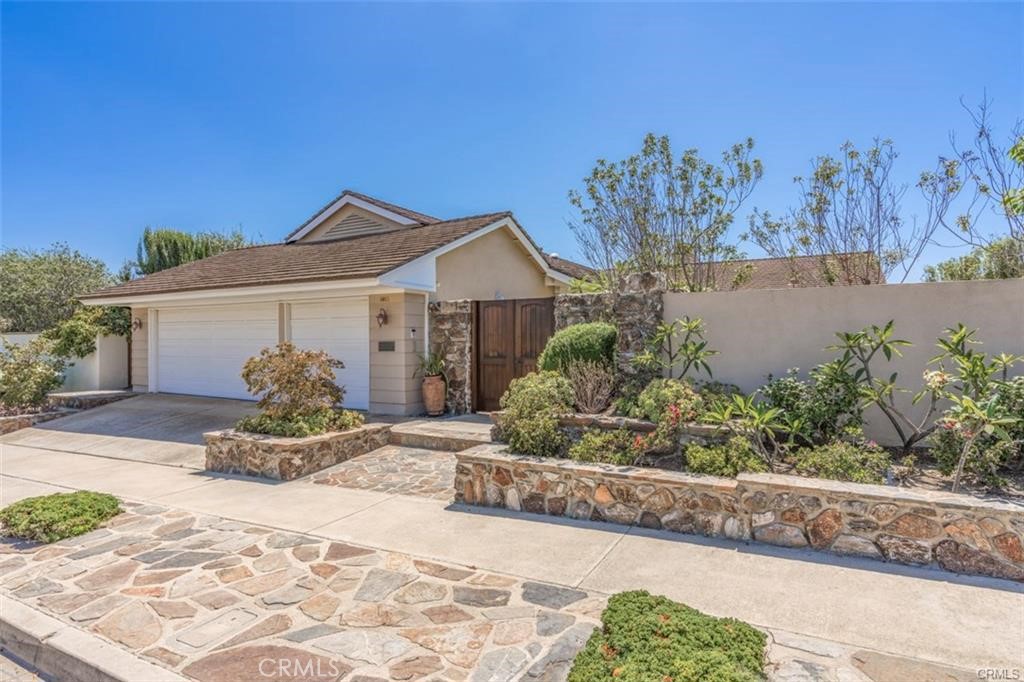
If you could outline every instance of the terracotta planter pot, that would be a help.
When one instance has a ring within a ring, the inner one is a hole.
[[[433,416],[437,416],[443,414],[445,410],[446,386],[443,376],[427,376],[423,379],[421,391],[425,408],[428,415]]]

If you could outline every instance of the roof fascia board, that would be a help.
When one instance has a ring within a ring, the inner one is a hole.
[[[152,294],[145,294],[81,299],[84,305],[145,306],[158,305],[187,305],[195,303],[252,300],[277,300],[282,298],[313,297],[334,294],[342,296],[370,290],[374,293],[397,293],[402,288],[382,284],[378,278],[363,278],[350,280],[332,280],[263,286],[210,289]]]
[[[407,217],[381,207],[377,205],[354,196],[344,194],[339,199],[323,210],[300,230],[287,238],[287,242],[295,242],[312,231],[329,217],[346,205],[352,205],[380,216],[404,226],[420,225],[420,223]]]

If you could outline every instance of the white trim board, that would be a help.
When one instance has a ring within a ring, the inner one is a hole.
[[[346,193],[319,213],[297,232],[286,239],[288,243],[295,242],[311,232],[333,214],[346,205],[352,205],[404,226],[420,225],[420,223],[407,217]]]

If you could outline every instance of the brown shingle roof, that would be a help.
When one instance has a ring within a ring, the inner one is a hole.
[[[165,270],[83,296],[84,300],[99,298],[129,296],[301,282],[376,277],[510,215],[509,211],[436,222],[386,233],[339,240],[262,245],[237,249]]]
[[[576,279],[583,279],[592,275],[596,272],[591,268],[576,262],[568,260],[552,254],[544,254],[545,259],[551,268]]]
[[[829,257],[819,256],[804,256],[723,261],[715,263],[715,282],[718,290],[764,289],[828,286],[843,286],[853,284],[879,284],[885,281],[872,252],[837,254]],[[856,281],[849,282],[844,276],[844,267],[835,260],[844,260],[851,274],[857,273]],[[826,276],[830,271],[835,277]]]
[[[319,216],[332,205],[343,197],[347,195],[360,199],[384,209],[403,216],[422,225],[442,222],[437,218],[357,192],[345,189],[312,215],[304,222],[287,235],[286,241],[291,238]]]

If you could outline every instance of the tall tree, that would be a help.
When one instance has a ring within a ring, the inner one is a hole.
[[[935,230],[934,220],[906,225],[901,215],[902,202],[908,186],[897,182],[892,174],[898,154],[891,140],[876,138],[867,150],[859,150],[850,141],[841,145],[839,157],[824,155],[813,159],[809,176],[794,178],[799,190],[797,206],[777,220],[768,212],[755,212],[750,219],[750,229],[747,236],[773,257],[813,256],[821,259],[821,266],[827,280],[845,284],[863,284],[876,282],[880,273],[887,279],[897,275],[902,282],[907,277]]]
[[[648,134],[644,139],[641,151],[621,161],[598,160],[594,169],[583,181],[583,191],[570,190],[569,201],[579,211],[579,219],[569,222],[584,255],[598,270],[607,273],[627,271],[661,271],[667,273],[672,287],[693,291],[713,289],[717,287],[715,262],[741,257],[736,245],[730,242],[728,233],[736,212],[762,177],[762,161],[752,157],[754,142],[749,138],[725,151],[719,165],[703,159],[697,149],[686,149],[678,159],[673,154],[669,137]]]
[[[133,265],[139,275],[146,275],[214,255],[221,252],[246,246],[250,243],[239,229],[229,232],[201,232],[195,234],[168,228],[154,229],[146,226],[137,248],[137,259]]]
[[[102,260],[89,257],[63,243],[55,243],[47,250],[11,249],[0,252],[0,328],[7,331],[22,332],[38,332],[52,327],[63,320],[70,318],[78,306],[77,297],[112,283],[112,277]]]

